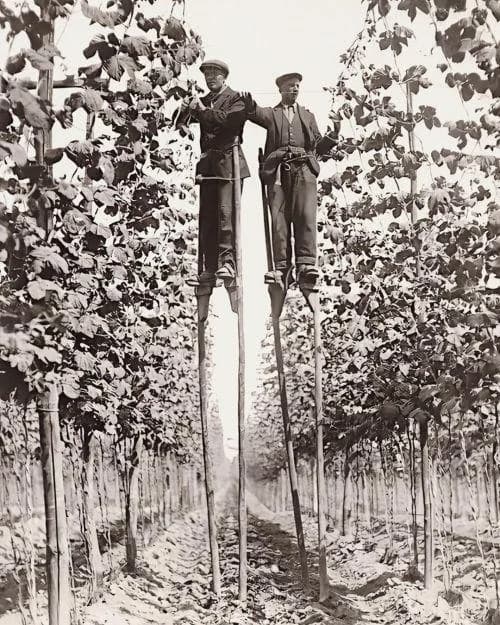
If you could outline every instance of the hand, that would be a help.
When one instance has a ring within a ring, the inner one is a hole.
[[[339,136],[341,128],[341,123],[339,122],[334,122],[333,127],[333,129],[328,128],[326,134],[324,135],[324,139],[326,139],[330,141],[332,145],[337,143],[339,139]]]
[[[184,98],[181,102],[180,106],[179,107],[179,111],[184,112],[185,112],[189,109],[190,101],[188,98]]]
[[[202,111],[206,108],[201,101],[197,95],[195,95],[191,100],[189,104],[189,109],[193,111]]]
[[[255,105],[252,94],[249,92],[238,92],[239,97],[242,99],[245,105],[245,109],[248,111],[253,109]]]

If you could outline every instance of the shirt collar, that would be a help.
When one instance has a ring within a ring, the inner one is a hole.
[[[221,90],[216,93],[214,93],[210,91],[208,95],[210,95],[212,99],[215,99],[221,95],[228,87],[228,86],[226,83],[222,88]]]

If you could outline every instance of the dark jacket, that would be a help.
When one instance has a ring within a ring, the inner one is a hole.
[[[210,93],[202,97],[201,102],[207,107],[206,110],[193,112],[192,117],[200,123],[201,133],[200,137],[201,157],[196,169],[196,175],[229,178],[233,177],[232,147],[237,139],[241,145],[243,129],[246,118],[245,107],[243,102],[235,91],[226,86],[223,92],[214,96]],[[251,176],[241,147],[239,147],[240,167],[240,177],[245,178]]]
[[[269,183],[273,182],[278,167],[285,153],[281,144],[281,125],[286,122],[281,104],[271,107],[260,107],[253,101],[253,106],[247,113],[248,119],[265,128],[267,132],[264,154],[265,160],[261,174],[264,182]],[[318,128],[314,114],[298,104],[297,108],[305,140],[305,149],[306,155],[305,159],[314,175],[318,176],[320,169],[316,156],[328,150],[332,144],[331,140],[327,137],[323,138]]]

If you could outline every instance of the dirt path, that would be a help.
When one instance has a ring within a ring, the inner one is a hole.
[[[201,514],[191,514],[185,520],[174,523],[156,543],[142,553],[140,567],[136,576],[122,575],[112,584],[103,601],[87,608],[85,622],[91,625],[101,625],[118,623],[126,625],[145,625],[151,623],[166,625],[228,625],[235,623],[287,624],[292,623],[359,623],[360,612],[347,601],[342,602],[341,620],[334,618],[339,602],[323,607],[316,604],[301,589],[299,564],[293,537],[276,523],[250,516],[248,536],[249,569],[248,582],[248,606],[244,614],[236,603],[238,572],[237,520],[231,513],[219,521],[219,538],[221,551],[223,595],[218,603],[209,591],[209,555],[207,551],[203,518]],[[314,554],[310,554],[312,578],[312,594],[316,594],[317,580]]]
[[[341,537],[334,531],[328,533],[328,555],[329,575],[332,588],[329,600],[320,606],[316,601],[318,585],[316,544],[316,526],[313,519],[305,518],[305,529],[311,578],[311,592],[307,594],[302,591],[292,513],[273,514],[249,493],[248,570],[248,606],[243,613],[236,602],[238,583],[238,549],[235,493],[229,490],[219,502],[219,539],[221,558],[223,596],[217,603],[209,588],[210,573],[204,512],[192,513],[176,521],[148,547],[141,550],[137,575],[119,572],[99,602],[83,609],[82,625],[246,625],[256,623],[266,625],[315,624],[345,625],[366,624],[423,625],[429,623],[452,625],[475,625],[484,619],[484,604],[473,594],[482,592],[478,582],[461,592],[461,603],[453,608],[441,595],[443,589],[438,579],[433,592],[424,591],[421,584],[401,580],[408,563],[402,555],[389,565],[381,562],[385,547],[383,531],[375,541],[369,534],[348,538]],[[19,615],[12,614],[0,619],[0,625],[19,625]],[[394,543],[403,552],[405,535]]]
[[[424,591],[421,584],[401,580],[404,561],[390,565],[379,562],[384,551],[383,536],[377,544],[368,536],[345,540],[334,532],[329,534],[329,573],[332,589],[329,601],[320,605],[315,600],[318,587],[316,542],[316,527],[313,519],[306,519],[306,539],[309,546],[308,556],[312,582],[310,594],[304,594],[300,581],[300,569],[295,543],[292,514],[275,515],[250,496],[248,543],[248,609],[243,613],[235,600],[237,593],[238,559],[237,524],[232,496],[228,497],[225,516],[219,518],[223,595],[218,603],[209,591],[209,556],[206,546],[205,524],[202,513],[193,514],[173,524],[153,546],[143,551],[139,574],[135,577],[122,575],[111,587],[105,601],[88,608],[86,623],[97,625],[145,625],[151,623],[170,625],[223,625],[259,623],[263,625],[277,625],[325,623],[330,625],[379,624],[410,624],[445,623],[449,625],[472,625],[479,622],[470,618],[477,606],[466,602],[452,608],[441,595],[442,585],[436,581],[434,592]]]

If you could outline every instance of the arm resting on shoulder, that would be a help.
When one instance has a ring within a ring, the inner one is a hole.
[[[253,100],[253,106],[247,112],[247,118],[254,123],[264,128],[268,128],[271,120],[271,108],[265,108],[258,106]]]
[[[250,92],[240,92],[240,97],[244,103],[246,118],[254,123],[267,129],[272,121],[272,110],[268,107],[264,108],[257,105]]]

